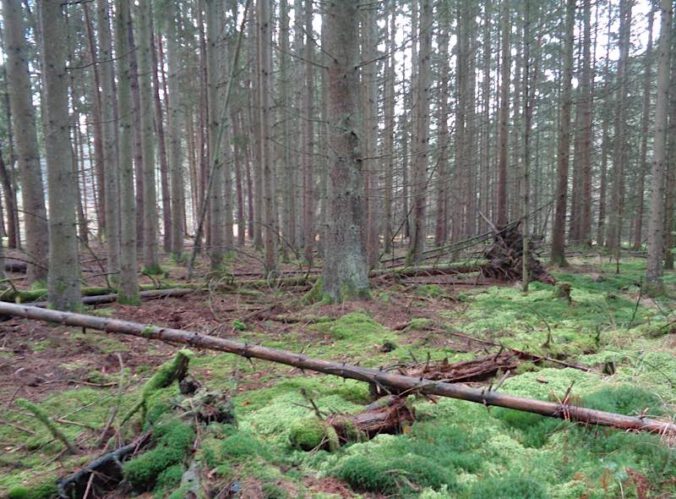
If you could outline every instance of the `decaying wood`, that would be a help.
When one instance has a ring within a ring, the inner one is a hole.
[[[489,261],[481,266],[481,272],[483,276],[507,281],[521,281],[523,272],[523,237],[517,225],[513,225],[495,231],[493,243],[484,253],[484,257]],[[538,245],[531,239],[527,256],[530,279],[549,284],[555,284],[555,279],[546,270],[539,259],[537,253]]]
[[[59,497],[65,499],[73,497],[82,497],[93,474],[96,486],[106,487],[106,484],[118,484],[122,477],[122,461],[131,455],[135,454],[147,444],[152,433],[148,432],[141,435],[129,444],[107,453],[99,457],[76,472],[58,481],[58,489]]]
[[[499,372],[514,371],[523,360],[530,360],[511,351],[507,351],[492,355],[484,356],[476,359],[454,363],[449,363],[447,359],[437,362],[405,368],[399,372],[408,376],[453,383],[461,382],[482,381],[494,376]]]
[[[333,415],[326,419],[326,423],[331,425],[336,431],[341,441],[349,441],[351,432],[356,428],[360,433],[370,439],[379,434],[384,433],[395,434],[401,432],[404,427],[413,423],[415,419],[414,409],[407,404],[406,397],[388,396],[371,403],[358,413],[351,415]]]
[[[189,288],[177,288],[173,289],[158,289],[139,292],[139,296],[141,300],[150,300],[184,296],[193,293],[197,292],[197,290]],[[82,301],[83,305],[96,305],[116,302],[119,296],[115,293],[110,293],[110,294],[87,296],[82,296]],[[48,302],[36,302],[31,305],[39,307],[46,307]]]
[[[676,435],[676,424],[640,417],[622,415],[560,403],[529,399],[488,390],[476,389],[458,383],[454,384],[395,374],[379,370],[313,358],[283,350],[246,344],[193,332],[142,324],[121,320],[45,309],[18,304],[0,303],[0,313],[74,326],[101,330],[106,332],[124,334],[231,353],[247,358],[254,358],[375,384],[393,392],[416,393],[454,398],[483,404],[487,406],[498,406],[579,422],[613,427],[626,430],[633,430],[672,435]]]

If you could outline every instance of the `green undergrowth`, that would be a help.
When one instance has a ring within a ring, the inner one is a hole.
[[[444,398],[434,401],[412,397],[418,420],[402,435],[379,435],[370,440],[315,448],[316,439],[328,437],[316,414],[354,414],[370,402],[368,385],[231,355],[200,352],[190,359],[190,372],[208,385],[231,393],[238,425],[215,423],[200,428],[199,445],[191,457],[187,446],[195,441],[186,422],[172,419],[172,401],[179,393],[176,384],[154,390],[145,420],[156,428],[154,448],[124,466],[129,479],[152,489],[156,497],[185,497],[180,482],[190,459],[201,464],[206,482],[221,490],[234,483],[245,487],[253,481],[264,497],[334,497],[312,485],[327,479],[340,480],[356,494],[432,498],[585,498],[674,496],[675,455],[661,436],[583,425],[528,413]],[[248,323],[237,334],[241,341],[292,350],[309,356],[374,367],[425,359],[457,361],[473,358],[476,354],[453,350],[453,335],[443,333],[457,331],[517,348],[593,367],[593,373],[549,363],[525,363],[498,388],[500,392],[559,403],[567,396],[571,403],[605,411],[667,419],[674,418],[676,368],[671,325],[675,318],[676,303],[667,296],[656,301],[639,296],[644,262],[627,260],[616,276],[613,265],[601,264],[599,273],[583,273],[578,266],[554,274],[558,281],[570,283],[572,303],[558,297],[554,287],[534,282],[526,296],[516,287],[479,288],[463,291],[462,306],[452,306],[432,323],[420,313],[404,331],[391,331],[362,309],[274,335]],[[95,455],[63,456],[61,465],[53,459],[63,448],[40,423],[13,405],[2,419],[29,430],[31,434],[0,424],[0,439],[6,447],[0,466],[0,493],[13,488],[16,497],[35,497],[66,469],[76,469]],[[72,443],[96,440],[116,400],[114,390],[86,389],[68,390],[38,403],[54,420],[64,419],[92,426],[95,430],[57,423]],[[143,398],[143,386],[158,370],[133,371],[119,413],[125,415]],[[426,288],[417,292],[430,300],[443,299],[450,290]],[[377,300],[387,305],[396,289],[377,292]],[[72,332],[71,339],[101,338]],[[664,279],[673,293],[673,272]],[[91,380],[108,381],[117,377],[99,378],[93,372]],[[302,313],[318,315],[311,307]],[[381,348],[390,341],[396,348]]]

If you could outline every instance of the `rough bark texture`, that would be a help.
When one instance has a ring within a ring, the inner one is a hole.
[[[167,56],[169,99],[168,103],[169,125],[169,159],[171,194],[171,215],[170,240],[171,252],[177,259],[181,257],[184,248],[185,200],[185,192],[184,179],[185,171],[182,160],[181,139],[181,133],[183,121],[183,112],[179,82],[179,42],[176,26],[179,22],[176,13],[176,4],[173,0],[168,3],[167,44]]]
[[[131,90],[131,66],[129,56],[120,56],[117,60],[118,88],[119,150],[120,200],[121,209],[120,230],[120,274],[118,300],[122,303],[134,304],[139,302],[139,293],[137,271],[136,232],[136,208],[134,200],[134,188],[132,146],[132,113]],[[115,37],[117,54],[128,54],[131,43],[129,36],[132,29],[129,3],[125,0],[116,0],[115,19]]]
[[[424,250],[426,237],[427,165],[429,153],[429,110],[431,83],[430,73],[431,69],[432,8],[431,0],[422,0],[420,25],[418,37],[420,41],[420,47],[416,85],[416,104],[414,109],[415,119],[415,133],[413,175],[413,231],[409,253],[409,262],[419,263]]]
[[[508,216],[507,211],[507,163],[508,141],[509,97],[510,59],[510,42],[509,38],[510,20],[510,9],[507,1],[503,0],[501,27],[502,37],[501,35],[500,90],[500,97],[498,141],[497,201],[495,219],[498,226],[506,225]]]
[[[669,97],[671,31],[672,27],[673,5],[671,0],[661,0],[661,23],[659,49],[657,98],[655,116],[655,138],[653,147],[651,213],[649,224],[648,254],[646,274],[647,283],[653,293],[661,291],[662,287],[663,262],[665,247],[665,225],[664,221],[667,177],[666,150],[667,112]]]
[[[329,158],[328,212],[323,279],[323,291],[334,302],[368,294],[368,267],[363,241],[364,221],[363,206],[364,190],[361,153],[358,132],[357,104],[358,100],[358,33],[357,18],[358,0],[330,0],[326,6],[324,21],[328,57],[329,139]]]
[[[27,277],[28,281],[44,280],[47,276],[48,244],[48,228],[44,193],[34,112],[32,101],[32,92],[28,69],[28,57],[26,43],[24,39],[24,24],[20,2],[15,0],[3,0],[4,33],[7,62],[7,78],[18,165],[21,179],[26,241],[25,250],[30,261]]]
[[[102,110],[103,124],[104,178],[105,185],[104,194],[104,205],[106,225],[105,229],[107,266],[107,273],[115,280],[119,279],[120,267],[120,215],[119,176],[116,122],[116,104],[114,84],[114,68],[111,33],[110,28],[110,12],[108,0],[97,0],[97,23],[100,47],[98,65],[100,65]]]
[[[155,273],[159,271],[158,226],[158,220],[157,197],[155,181],[155,149],[154,144],[155,134],[153,124],[153,96],[152,79],[153,69],[151,51],[152,53],[152,32],[151,25],[152,7],[151,0],[142,2],[138,8],[138,49],[140,100],[140,118],[143,166],[143,259],[144,267],[148,272]]]
[[[53,308],[61,310],[73,310],[80,307],[80,284],[76,214],[77,192],[77,180],[72,168],[72,150],[69,131],[68,94],[68,80],[66,66],[66,30],[65,15],[61,3],[48,0],[41,0],[38,5],[41,9],[40,19],[43,38],[42,52],[44,73],[43,74],[46,126],[45,142],[48,178],[49,206],[49,258],[48,301]]]
[[[552,231],[553,229],[552,243],[550,259],[553,264],[561,266],[567,265],[564,252],[565,246],[568,181],[568,176],[570,152],[570,142],[571,136],[570,127],[572,100],[573,45],[574,39],[574,30],[575,0],[567,0],[563,75],[561,113],[560,118],[557,157],[557,182],[555,203],[555,216]]]

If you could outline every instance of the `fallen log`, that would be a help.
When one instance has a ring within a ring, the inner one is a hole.
[[[379,399],[365,407],[362,411],[355,414],[334,414],[322,420],[318,417],[302,420],[295,423],[290,430],[289,439],[293,446],[306,451],[311,451],[320,448],[333,451],[344,444],[368,440],[381,433],[392,434],[400,433],[416,419],[414,409],[407,404],[406,397],[388,396]]]
[[[145,291],[141,291],[139,294],[140,300],[150,300],[184,296],[193,293],[198,292],[198,290],[190,288],[176,288],[172,289],[157,289]],[[87,296],[82,296],[82,305],[96,305],[116,302],[118,297],[117,293],[110,293],[110,294]],[[30,304],[34,306],[43,308],[47,306],[49,302],[36,302]]]
[[[89,486],[105,487],[107,483],[117,484],[122,478],[122,461],[131,455],[135,454],[148,443],[151,433],[147,432],[138,437],[131,443],[99,457],[76,472],[61,479],[58,483],[58,490],[59,498],[83,497],[90,481],[92,477],[96,477],[97,483]]]
[[[411,368],[405,368],[399,372],[408,376],[452,383],[478,381],[482,381],[494,376],[499,372],[514,371],[519,365],[525,359],[513,352],[501,352],[496,355],[490,355],[471,360],[454,363],[449,363],[447,358],[439,362],[427,363],[422,366],[418,365]]]
[[[137,323],[123,320],[45,309],[18,304],[0,303],[0,313],[73,326],[101,330],[106,332],[130,335],[201,348],[232,353],[249,359],[254,358],[360,381],[375,384],[387,390],[402,393],[416,393],[454,398],[491,406],[497,406],[539,414],[544,416],[629,430],[643,431],[662,434],[676,435],[676,424],[640,417],[629,416],[559,403],[529,399],[488,390],[477,389],[461,384],[454,384],[389,373],[381,370],[356,366],[343,363],[311,358],[302,354],[261,346],[247,344],[194,332]]]

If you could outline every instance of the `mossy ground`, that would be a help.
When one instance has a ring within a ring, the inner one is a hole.
[[[637,497],[647,486],[652,497],[667,497],[676,493],[673,478],[676,472],[673,450],[659,436],[627,433],[611,429],[579,426],[565,421],[448,399],[414,401],[419,420],[403,435],[383,435],[330,452],[326,450],[302,451],[289,440],[292,429],[315,417],[308,397],[326,414],[358,412],[370,399],[367,385],[227,355],[200,352],[191,361],[190,372],[211,387],[232,392],[238,425],[210,424],[203,432],[194,456],[209,472],[206,482],[215,487],[254,486],[265,497],[333,497],[317,483],[339,481],[355,494],[382,494],[400,497],[521,498]],[[238,340],[296,351],[312,356],[375,367],[427,359],[465,360],[483,352],[479,347],[458,341],[455,331],[509,346],[599,368],[593,373],[550,365],[529,365],[499,387],[504,392],[546,400],[560,400],[571,386],[571,400],[587,406],[627,414],[674,418],[676,370],[672,325],[676,318],[674,298],[639,299],[643,260],[623,262],[620,275],[614,274],[614,265],[596,261],[573,261],[572,270],[556,273],[557,279],[572,284],[572,303],[557,297],[553,286],[534,283],[526,296],[517,287],[463,288],[460,307],[447,305],[453,289],[420,286],[403,299],[399,288],[377,290],[372,303],[332,309],[329,318],[281,327],[277,322],[246,320],[246,328],[233,328]],[[6,451],[0,462],[0,492],[23,486],[32,491],[95,457],[95,449],[73,457],[57,457],[62,449],[42,425],[13,405],[3,414],[0,436]],[[64,433],[84,449],[97,438],[117,399],[115,386],[107,390],[83,387],[44,397],[39,404],[52,418],[78,424],[59,424]],[[183,455],[174,458],[154,479],[156,496],[163,497],[177,491],[186,462]],[[137,365],[130,372],[119,413],[124,414],[139,400],[143,384],[156,369]],[[383,310],[397,312],[420,297],[426,301],[410,310],[409,327],[398,331],[382,317]],[[110,355],[129,347],[112,337],[71,331],[69,341],[112,340],[100,350]],[[317,304],[298,312],[315,318],[327,315],[326,305]],[[98,382],[117,380],[117,374],[92,375],[90,365],[87,371]],[[174,386],[161,390],[157,397],[170,400],[178,389]],[[666,276],[667,289],[674,293],[676,279],[673,273]],[[387,341],[399,346],[390,352],[379,348]],[[600,372],[606,363],[613,363],[612,375]],[[55,348],[54,341],[48,338],[39,348]],[[134,433],[134,420],[127,429],[127,436]],[[163,421],[161,413],[148,419]]]

